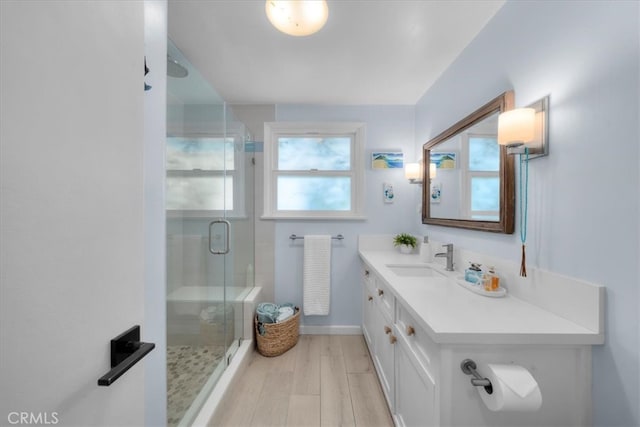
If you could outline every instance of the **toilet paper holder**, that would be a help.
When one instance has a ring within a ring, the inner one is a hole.
[[[488,394],[492,394],[493,388],[490,380],[482,376],[476,371],[477,367],[476,363],[470,359],[464,359],[460,365],[462,372],[467,375],[471,375],[475,377],[470,380],[472,385],[478,387],[483,387]]]

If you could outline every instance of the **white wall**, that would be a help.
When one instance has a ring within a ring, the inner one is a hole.
[[[433,86],[426,92],[416,107],[416,141],[419,146],[484,103],[508,89],[515,89],[516,106],[523,106],[550,93],[550,157],[532,161],[530,166],[529,215],[527,258],[529,265],[604,285],[607,289],[606,344],[593,349],[593,394],[594,424],[601,426],[634,426],[640,424],[639,409],[639,271],[639,144],[639,20],[639,2],[580,2],[576,1],[538,2],[509,1]],[[518,261],[520,243],[517,223],[514,235],[501,235],[431,226],[418,226],[439,241],[453,242],[456,246]]]
[[[264,123],[275,121],[275,105],[235,105],[231,107],[235,117],[246,125],[252,140],[256,142],[253,157],[255,161],[253,189],[255,198],[254,202],[255,258],[255,285],[262,288],[262,297],[264,301],[274,301],[274,283],[275,257],[273,249],[275,226],[274,221],[259,219],[263,209],[263,159]]]
[[[145,0],[144,5],[145,31],[145,55],[150,72],[144,80],[153,87],[144,94],[144,191],[145,203],[144,207],[145,219],[144,223],[145,251],[145,311],[143,335],[145,339],[156,344],[156,349],[145,358],[145,425],[150,426],[166,426],[166,325],[166,245],[164,188],[165,178],[165,157],[164,142],[166,137],[167,85],[166,65],[167,43],[167,0]]]
[[[366,172],[366,221],[276,221],[274,246],[275,258],[275,303],[291,302],[302,306],[302,272],[303,242],[299,240],[294,242],[288,238],[292,233],[301,236],[308,234],[342,234],[346,237],[342,242],[334,241],[332,247],[331,305],[329,316],[303,316],[301,323],[305,325],[361,325],[361,295],[359,261],[357,250],[357,234],[397,233],[410,231],[419,217],[415,195],[419,193],[419,186],[407,183],[402,169],[388,170],[372,170],[368,161]],[[365,156],[369,159],[372,150],[386,149],[405,152],[405,161],[415,161],[414,150],[414,106],[322,106],[278,105],[276,111],[276,121],[356,121],[366,123],[366,139]],[[393,183],[396,201],[392,204],[384,204],[382,192],[383,182]]]
[[[144,204],[143,183],[144,96],[143,87],[144,23],[143,2],[0,1],[0,102],[1,120],[0,135],[1,211],[0,230],[0,424],[7,425],[16,420],[7,418],[12,411],[24,411],[40,417],[40,424],[54,424],[53,412],[59,425],[144,425],[144,361],[134,367],[109,387],[98,387],[96,380],[110,369],[110,339],[134,325],[144,323]]]

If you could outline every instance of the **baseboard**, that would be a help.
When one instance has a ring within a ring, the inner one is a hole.
[[[362,335],[362,330],[361,326],[357,325],[300,325],[300,334],[307,335]]]

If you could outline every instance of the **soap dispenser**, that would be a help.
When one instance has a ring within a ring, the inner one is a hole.
[[[485,291],[495,291],[499,290],[500,286],[500,278],[495,272],[495,268],[492,266],[488,268],[488,272],[483,275],[482,281],[482,285]]]
[[[432,261],[431,252],[431,248],[429,243],[428,236],[425,235],[421,244],[419,249],[419,253],[421,262],[426,262],[424,263],[430,262]]]
[[[480,269],[481,264],[470,262],[470,267],[465,270],[465,281],[475,284],[480,284],[482,277],[482,272],[481,267]]]

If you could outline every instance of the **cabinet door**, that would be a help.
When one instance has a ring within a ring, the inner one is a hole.
[[[420,364],[414,354],[400,342],[396,347],[396,388],[395,392],[396,400],[395,414],[397,425],[402,426],[432,426],[437,425],[438,419],[435,402],[436,390],[436,385],[434,381],[424,368]]]
[[[375,322],[374,320],[375,306],[375,302],[372,294],[367,287],[368,286],[363,286],[363,295],[364,299],[363,304],[363,325],[362,323],[363,334],[368,345],[371,351],[374,351],[373,332]]]
[[[375,321],[374,317],[375,309],[375,301],[374,297],[375,285],[375,277],[373,273],[371,273],[367,265],[363,264],[361,271],[361,280],[363,292],[363,315],[362,324],[363,334],[371,352],[374,352],[374,338],[373,333]]]
[[[374,358],[379,378],[391,412],[394,410],[394,368],[396,339],[393,329],[393,324],[376,304],[376,309],[373,315],[375,318],[374,331],[373,331],[375,346]]]

